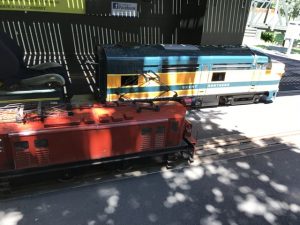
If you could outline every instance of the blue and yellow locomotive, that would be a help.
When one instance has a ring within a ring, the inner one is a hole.
[[[222,104],[242,104],[256,102],[262,100],[268,102],[272,101],[275,97],[278,90],[279,83],[284,71],[284,64],[277,62],[272,62],[270,58],[266,55],[246,47],[222,46],[167,45],[151,45],[147,46],[126,47],[120,46],[98,46],[96,54],[97,66],[97,82],[100,91],[99,94],[101,101],[116,101],[120,100],[129,101],[147,101],[173,99],[184,99],[186,103],[193,104],[199,106],[212,106]]]

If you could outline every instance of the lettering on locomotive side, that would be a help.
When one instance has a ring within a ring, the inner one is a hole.
[[[197,87],[197,85],[186,85],[182,86],[182,89],[185,90],[192,89],[196,89]]]
[[[207,88],[215,88],[224,87],[228,87],[231,85],[228,83],[223,83],[221,84],[209,84],[208,83]]]

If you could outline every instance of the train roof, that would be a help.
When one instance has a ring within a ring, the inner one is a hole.
[[[159,56],[183,56],[181,55],[188,56],[222,56],[226,55],[229,56],[255,56],[253,55],[262,56],[267,56],[261,52],[255,51],[247,47],[243,46],[207,46],[187,45],[179,44],[181,45],[166,44],[166,45],[163,44],[159,45],[144,45],[129,47],[118,45],[111,45],[103,46],[105,49],[107,57],[136,57]]]
[[[253,50],[247,47],[239,46],[208,46],[186,45],[165,45],[145,45],[130,47],[126,47],[118,45],[103,46],[107,60],[107,72],[112,74],[125,73],[133,73],[136,71],[146,71],[151,70],[157,72],[159,72],[163,66],[193,66],[203,64],[243,64],[266,63],[270,61],[269,57],[262,53],[253,51]]]

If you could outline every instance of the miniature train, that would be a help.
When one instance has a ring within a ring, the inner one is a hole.
[[[94,67],[96,71],[94,89],[98,98],[102,103],[120,101],[143,101],[176,100],[188,105],[199,106],[210,106],[254,103],[259,101],[270,102],[276,97],[280,80],[284,72],[284,64],[272,61],[269,56],[246,47],[220,46],[172,45],[152,45],[128,47],[116,45],[96,46]],[[69,101],[73,94],[72,85],[63,66],[53,62],[36,65],[27,68],[24,64],[24,52],[18,44],[7,35],[2,34],[0,41],[2,40],[2,47],[11,57],[6,57],[7,64],[13,64],[9,67],[1,64],[8,72],[10,67],[19,67],[18,72],[13,79],[21,78],[19,82],[21,89],[13,90],[0,90],[0,104],[24,102],[55,101]],[[6,73],[1,73],[6,80],[11,79]]]
[[[268,102],[274,99],[278,90],[280,79],[284,71],[284,65],[277,62],[272,63],[269,57],[263,54],[244,47],[203,47],[187,45],[157,45],[153,46],[124,47],[120,46],[97,46],[96,51],[95,67],[96,71],[97,98],[102,103],[85,107],[69,104],[63,90],[72,86],[61,86],[47,87],[38,91],[9,91],[1,97],[15,103],[26,102],[39,102],[35,104],[22,104],[8,105],[0,108],[0,180],[5,177],[30,171],[47,171],[57,167],[69,168],[69,166],[90,164],[94,162],[110,161],[150,155],[184,152],[192,158],[195,142],[191,135],[191,126],[185,119],[186,109],[184,105],[205,106],[212,106],[222,104],[244,104],[262,100]],[[50,101],[64,100],[62,105]],[[44,104],[43,100],[51,103]],[[8,99],[11,94],[13,99]],[[72,93],[69,89],[66,93]],[[47,91],[53,93],[48,95]]]
[[[133,101],[164,100],[168,99],[179,100],[199,106],[215,106],[221,104],[241,104],[257,102],[261,100],[268,102],[272,101],[275,97],[278,90],[279,83],[284,71],[284,64],[277,62],[272,62],[269,56],[246,47],[220,46],[169,45],[156,45],[127,47],[115,46],[98,46],[96,51],[97,73],[97,83],[100,89],[99,97],[102,102],[109,101]]]
[[[50,170],[63,164],[64,169],[75,164],[79,165],[90,164],[96,161],[110,161],[157,154],[164,155],[176,152],[184,152],[191,156],[193,155],[191,127],[185,120],[186,108],[178,102],[162,102],[157,104],[155,110],[146,106],[140,105],[137,109],[137,105],[125,103],[121,105],[97,105],[81,108],[65,108],[65,106],[44,108],[42,115],[35,111],[27,111],[20,108],[18,112],[8,109],[5,115],[1,115],[2,121],[6,116],[6,122],[0,123],[0,178],[11,176],[15,174],[26,173],[34,171],[38,172]],[[16,121],[15,115],[18,115],[19,122]]]

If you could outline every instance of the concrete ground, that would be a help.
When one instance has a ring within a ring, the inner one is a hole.
[[[300,223],[300,197],[299,165],[300,161],[299,150],[290,150],[280,151],[267,154],[218,162],[206,165],[152,174],[145,176],[99,184],[92,185],[85,187],[14,200],[0,203],[0,225],[23,225],[27,224],[56,225],[64,225],[69,224],[76,225],[117,224],[124,225],[128,224],[133,225],[161,224],[166,225],[217,225],[226,224],[235,225],[252,224],[256,225],[273,224],[292,225]]]
[[[102,183],[97,183],[83,187],[30,196],[13,200],[0,201],[0,225],[21,225],[25,224],[58,225],[73,224],[71,225],[122,224],[138,225],[145,224],[182,224],[187,225],[201,224],[205,225],[236,224],[297,224],[300,220],[300,182],[299,178],[300,166],[300,136],[281,138],[280,142],[286,146],[285,150],[222,161],[180,169],[155,173],[149,175],[136,177]],[[275,137],[279,133],[300,130],[300,119],[299,115],[300,95],[294,96],[278,97],[274,104],[262,104],[228,107],[210,108],[192,111],[187,116],[197,124],[195,131],[200,138],[231,134],[238,134],[248,137],[271,134]]]
[[[243,135],[249,137],[253,137],[286,132],[300,130],[300,95],[294,95],[296,96],[281,97],[277,97],[274,103],[270,104],[255,104],[239,106],[219,107],[199,109],[188,112],[187,117],[194,125],[198,129],[194,129],[194,136],[198,138],[207,138],[217,136],[235,134]]]

